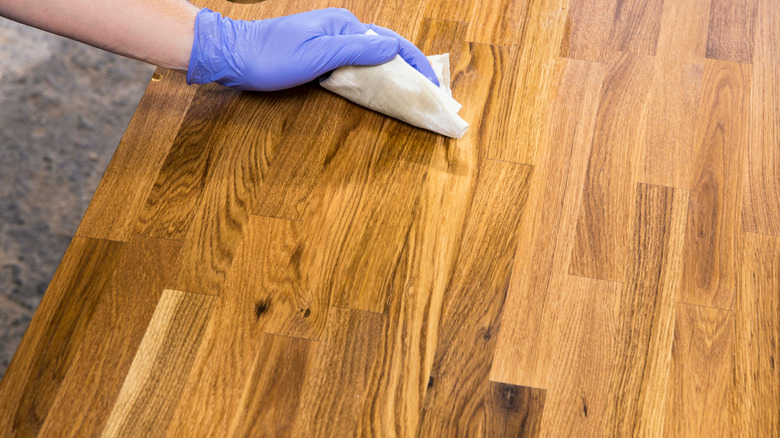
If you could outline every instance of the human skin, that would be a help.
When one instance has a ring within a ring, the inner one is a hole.
[[[184,72],[187,72],[194,36],[193,31],[198,8],[184,0],[0,0],[0,15],[21,23],[66,37],[118,54],[159,66]]]

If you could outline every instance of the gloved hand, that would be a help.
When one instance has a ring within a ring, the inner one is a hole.
[[[205,8],[198,12],[195,24],[195,35],[187,76],[187,84],[216,82],[226,86],[246,90],[271,91],[293,87],[310,81],[336,68],[347,65],[377,65],[388,61],[398,55],[438,86],[438,82],[429,61],[412,43],[390,30],[375,25],[363,24],[350,11],[335,8],[316,10],[293,15],[253,21],[233,20]],[[364,35],[369,28],[380,35]]]

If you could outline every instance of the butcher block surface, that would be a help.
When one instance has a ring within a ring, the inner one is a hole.
[[[461,140],[451,140],[361,108],[312,84],[274,93],[241,92],[216,85],[187,86],[182,73],[157,70],[0,386],[0,436],[391,436],[412,437],[491,436],[780,436],[780,110],[780,6],[776,0],[379,0],[268,0],[252,5],[205,0],[198,3],[234,18],[264,18],[330,6],[347,7],[361,19],[397,30],[429,54],[450,52],[453,94],[470,129]]]

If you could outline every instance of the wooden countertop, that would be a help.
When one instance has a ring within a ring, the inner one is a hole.
[[[236,18],[266,17],[331,5],[350,7],[361,19],[396,29],[429,53],[451,52],[454,93],[471,128],[461,141],[446,139],[360,108],[313,85],[276,93],[242,93],[213,85],[187,87],[181,74],[159,69],[154,76],[4,378],[0,383],[0,436],[349,436],[357,434],[395,436],[779,435],[780,405],[780,197],[780,14],[776,0],[511,0],[334,2],[269,0],[255,5],[237,5],[212,0],[202,3]]]

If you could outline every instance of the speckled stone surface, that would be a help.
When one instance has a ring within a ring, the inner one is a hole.
[[[0,18],[0,377],[4,372],[63,255],[154,70],[150,65],[113,55],[100,50]]]

